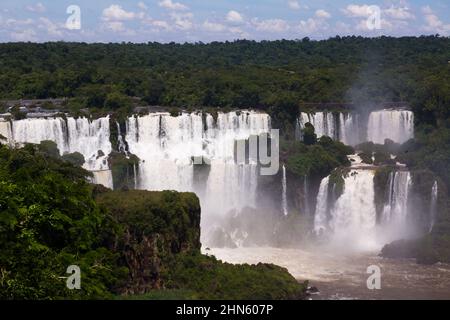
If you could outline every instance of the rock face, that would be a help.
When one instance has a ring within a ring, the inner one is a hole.
[[[104,192],[97,195],[97,202],[106,208],[120,225],[121,230],[111,241],[109,245],[113,251],[120,253],[123,265],[129,269],[129,276],[122,288],[117,291],[122,294],[145,294],[151,290],[164,288],[163,274],[167,271],[168,262],[177,254],[192,252],[200,252],[200,206],[198,198],[192,193],[178,193],[169,191],[159,192],[137,191],[113,192]]]

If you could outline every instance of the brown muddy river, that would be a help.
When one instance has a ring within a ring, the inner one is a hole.
[[[354,253],[341,253],[334,250],[326,250],[322,248],[316,250],[284,249],[265,247],[252,248],[222,249],[214,248],[204,252],[226,262],[237,264],[245,263],[254,264],[261,262],[266,263],[271,263],[285,267],[298,280],[310,280],[310,286],[316,286],[321,293],[310,296],[314,300],[327,299],[406,299],[450,299],[450,264],[438,264],[430,266],[417,265],[414,260],[395,260],[378,257],[376,252]],[[368,290],[367,279],[372,275],[367,273],[368,266],[378,266],[381,272],[381,289]]]

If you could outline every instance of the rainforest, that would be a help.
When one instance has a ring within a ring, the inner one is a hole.
[[[399,299],[448,298],[450,293],[450,66],[450,39],[437,35],[416,37],[335,37],[324,40],[239,41],[202,43],[62,43],[0,43],[0,299]],[[252,141],[259,142],[258,152],[268,135],[270,155],[279,154],[279,170],[273,175],[262,175],[260,159],[250,153]],[[78,265],[82,271],[82,289],[69,291],[63,278],[68,265]],[[382,268],[383,289],[371,291],[366,288],[367,268],[374,265]],[[243,158],[238,156],[240,148],[248,153]],[[278,136],[277,144],[269,143]]]

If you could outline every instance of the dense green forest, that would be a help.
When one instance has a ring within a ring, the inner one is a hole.
[[[438,36],[393,38],[389,37],[368,38],[354,37],[337,37],[322,41],[312,41],[307,38],[296,41],[285,40],[256,42],[244,40],[224,43],[168,44],[149,43],[145,44],[95,44],[73,43],[12,43],[0,44],[0,99],[39,98],[53,98],[62,97],[77,98],[70,101],[70,106],[75,109],[84,107],[113,109],[126,106],[131,103],[129,97],[140,97],[143,104],[185,107],[223,107],[281,109],[303,102],[353,102],[360,106],[389,101],[406,101],[413,106],[419,119],[432,123],[438,119],[449,115],[448,106],[450,91],[450,39]]]
[[[416,123],[415,138],[398,147],[394,154],[413,171],[431,171],[450,191],[450,39],[436,36],[394,38],[337,37],[322,41],[243,41],[203,44],[158,44],[10,43],[0,44],[0,100],[68,98],[64,106],[72,111],[115,111],[130,112],[135,105],[157,105],[185,108],[257,108],[271,113],[273,127],[283,129],[282,158],[290,174],[326,176],[336,167],[348,165],[347,155],[352,149],[327,138],[317,139],[311,127],[304,143],[291,141],[294,122],[304,103],[353,103],[354,108],[370,108],[384,102],[407,102],[414,112]],[[302,298],[305,290],[285,270],[271,265],[235,266],[220,263],[213,258],[200,255],[198,235],[200,214],[198,200],[194,194],[158,193],[139,191],[110,191],[90,185],[85,179],[90,174],[78,167],[81,162],[77,153],[60,158],[51,142],[15,150],[0,145],[0,298],[109,298],[140,294],[157,298],[163,292],[183,298]],[[394,252],[392,256],[424,257],[427,262],[450,261],[449,244],[450,213],[447,209],[433,233],[413,244],[397,244],[402,254]],[[85,271],[82,292],[68,291],[60,278],[69,264],[79,264]],[[121,175],[130,164],[117,157],[112,165],[114,174]],[[150,259],[141,259],[148,243],[156,243],[157,252],[153,252]],[[137,265],[128,261],[153,261],[148,265]],[[8,105],[0,102],[0,114]],[[412,249],[404,254],[405,246]]]
[[[213,257],[200,255],[200,205],[197,196],[191,193],[135,191],[112,191],[103,187],[90,184],[85,179],[91,174],[61,157],[54,143],[47,141],[39,145],[27,144],[23,149],[12,149],[0,144],[0,299],[120,299],[135,298],[144,299],[167,298],[190,299],[301,299],[305,297],[305,285],[299,283],[283,268],[266,264],[254,266],[224,264]],[[81,267],[81,290],[69,290],[66,286],[66,268],[72,264]]]

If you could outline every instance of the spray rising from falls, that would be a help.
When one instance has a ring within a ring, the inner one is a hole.
[[[112,148],[110,141],[110,134],[109,117],[102,118],[91,121],[86,118],[74,118],[70,117],[66,120],[62,118],[49,118],[25,119],[12,122],[12,129],[11,140],[15,143],[41,143],[42,141],[49,140],[55,142],[59,150],[61,155],[77,152],[83,155],[85,160],[83,167],[86,169],[94,172],[94,179],[96,183],[104,184],[108,187],[112,187],[112,179],[107,160]]]
[[[404,171],[398,171],[391,174],[387,191],[389,195],[384,206],[381,223],[377,226],[377,212],[375,202],[375,188],[374,183],[375,169],[353,169],[344,176],[344,188],[341,194],[335,200],[332,196],[335,191],[336,185],[330,183],[330,177],[323,178],[318,193],[314,224],[314,230],[317,235],[326,236],[332,243],[355,249],[377,249],[381,246],[393,240],[401,238],[406,232],[406,221],[408,210],[408,199],[411,182],[410,172]]]

